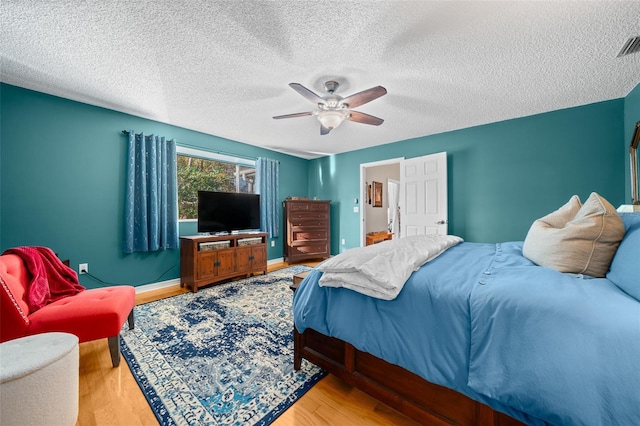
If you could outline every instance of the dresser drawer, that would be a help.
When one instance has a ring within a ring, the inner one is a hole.
[[[300,226],[326,226],[328,222],[328,218],[327,214],[320,213],[316,213],[311,215],[306,215],[296,213],[290,216],[288,220],[290,225],[295,227]]]
[[[307,211],[309,211],[309,203],[304,202],[289,202],[288,204],[288,208],[290,212]]]
[[[298,245],[298,243],[293,243],[290,249],[289,255],[293,257],[298,256],[326,255],[329,251],[328,247],[326,243],[320,244],[312,244],[306,243],[303,245]]]
[[[308,221],[295,224],[290,224],[289,231],[291,236],[291,233],[300,232],[309,232],[320,231],[324,230],[328,228],[326,223],[321,221]]]
[[[309,211],[315,212],[319,211],[324,212],[328,212],[329,210],[329,205],[325,203],[320,204],[316,204],[312,203],[313,204],[309,204]]]
[[[302,219],[316,219],[327,220],[329,216],[327,212],[323,212],[317,211],[315,212],[294,212],[289,215],[289,219],[291,220]]]
[[[293,241],[327,241],[328,235],[328,231],[317,231],[297,230],[299,231],[294,230],[293,235]]]
[[[289,211],[293,213],[303,211],[301,212],[311,211],[315,212],[318,211],[327,212],[329,211],[329,207],[328,203],[301,202],[289,202],[288,207]]]

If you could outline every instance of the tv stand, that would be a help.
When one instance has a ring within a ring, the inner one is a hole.
[[[258,273],[263,274],[267,273],[267,250],[266,245],[267,233],[257,232],[259,233],[248,233],[205,236],[201,235],[181,237],[181,249],[180,256],[181,262],[180,283],[181,287],[187,287],[195,293],[202,286],[217,283],[233,278],[248,276]]]

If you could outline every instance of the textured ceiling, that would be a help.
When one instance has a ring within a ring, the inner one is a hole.
[[[287,152],[306,158],[335,153],[611,99],[625,97],[640,81],[640,53],[616,58],[627,38],[640,35],[640,1],[545,2],[441,1],[70,1],[3,0],[1,6],[1,78],[3,82],[258,146]],[[342,84],[337,93],[343,97],[382,84],[389,94],[356,109],[386,120],[380,127],[348,122],[321,137],[318,122],[313,116],[275,121],[272,116],[313,110],[317,107],[287,85],[295,81],[323,95],[323,82],[332,78]]]

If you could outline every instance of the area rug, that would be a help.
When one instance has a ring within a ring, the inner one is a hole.
[[[121,352],[161,425],[267,425],[273,421],[321,378],[327,373],[304,359],[300,371],[293,370],[293,321],[291,307],[293,293],[289,288],[293,275],[310,268],[303,266],[295,266],[263,275],[201,289],[196,293],[188,293],[135,307],[135,327],[132,331],[124,327],[121,336]]]

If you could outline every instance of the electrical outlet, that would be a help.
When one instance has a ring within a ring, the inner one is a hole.
[[[81,263],[83,264],[79,264],[79,273],[82,274],[88,273],[88,263]]]
[[[346,240],[344,238],[341,240],[341,244],[344,245],[346,244]]]
[[[275,247],[275,241],[271,241],[271,247]]]

